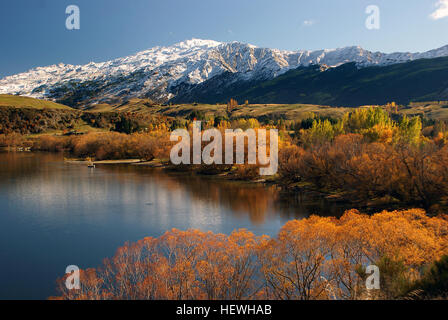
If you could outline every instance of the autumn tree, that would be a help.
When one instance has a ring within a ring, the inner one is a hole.
[[[237,107],[238,107],[238,103],[235,99],[231,98],[229,102],[227,104],[227,109],[226,109],[228,114],[231,114],[233,110]]]
[[[340,219],[314,216],[306,219],[289,221],[281,229],[277,237],[257,237],[246,230],[235,231],[228,236],[195,230],[181,231],[174,229],[157,238],[146,238],[135,243],[129,243],[120,248],[112,259],[106,259],[102,267],[81,271],[81,289],[69,291],[65,286],[66,276],[58,280],[60,295],[57,299],[216,299],[220,300],[261,299],[301,300],[322,299],[393,299],[402,297],[412,288],[411,284],[433,286],[433,279],[442,276],[444,264],[435,265],[432,275],[424,275],[427,268],[448,253],[448,220],[446,216],[428,217],[423,210],[412,209],[403,211],[383,212],[369,216],[350,209]],[[366,267],[373,264],[380,268],[381,290],[373,291],[365,289]]]

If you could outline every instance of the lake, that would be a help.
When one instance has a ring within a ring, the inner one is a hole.
[[[104,258],[113,256],[117,248],[127,241],[136,241],[148,236],[159,236],[171,228],[186,229],[192,228],[228,234],[234,229],[245,228],[259,235],[266,234],[274,237],[287,220],[304,218],[311,214],[340,215],[344,209],[328,204],[324,200],[317,202],[307,202],[303,196],[283,193],[275,186],[229,181],[214,177],[193,176],[189,174],[169,173],[159,169],[133,165],[101,165],[94,169],[87,168],[85,164],[64,163],[62,154],[10,153],[0,152],[0,299],[44,299],[55,294],[55,280],[63,275],[68,265],[76,265],[82,268],[98,267]]]

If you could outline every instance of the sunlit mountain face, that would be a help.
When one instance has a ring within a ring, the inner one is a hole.
[[[76,107],[105,102],[123,101],[132,98],[148,98],[158,103],[180,100],[177,97],[188,97],[194,99],[190,92],[194,92],[197,86],[220,76],[231,75],[226,82],[226,86],[243,82],[259,82],[273,79],[292,69],[314,65],[320,65],[323,70],[352,62],[360,69],[371,66],[386,66],[421,59],[427,59],[448,56],[448,46],[422,53],[393,53],[389,54],[368,51],[358,47],[350,47],[312,51],[284,51],[267,48],[261,48],[248,44],[238,42],[224,43],[211,40],[192,39],[166,47],[155,47],[126,57],[104,62],[81,65],[69,65],[61,63],[45,67],[38,67],[27,72],[0,79],[0,94],[15,94],[55,100]],[[220,90],[212,86],[209,90]]]

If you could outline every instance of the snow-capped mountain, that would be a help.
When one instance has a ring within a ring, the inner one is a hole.
[[[448,56],[448,46],[422,53],[396,53],[386,54],[379,52],[371,52],[358,47],[350,47],[312,51],[283,51],[275,49],[261,48],[238,42],[225,43],[209,40],[192,39],[166,47],[157,47],[126,57],[99,63],[92,62],[85,65],[75,65],[59,64],[46,67],[38,67],[24,73],[6,77],[0,80],[0,94],[16,94],[41,98],[64,100],[69,104],[89,104],[118,99],[122,100],[135,97],[151,99],[158,102],[165,102],[175,97],[181,87],[189,88],[226,72],[238,75],[238,80],[264,80],[271,79],[293,68],[317,64],[333,67],[350,62],[355,62],[359,68],[375,65],[381,66],[406,62],[418,59]]]

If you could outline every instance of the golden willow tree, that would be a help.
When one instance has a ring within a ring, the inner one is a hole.
[[[229,236],[194,230],[182,231],[174,229],[157,238],[149,238],[121,247],[112,259],[107,259],[99,269],[89,269],[81,271],[81,290],[68,290],[65,285],[66,276],[58,280],[60,296],[53,299],[227,299],[235,300],[260,299],[296,299],[300,300],[323,299],[390,299],[402,297],[410,290],[412,283],[420,278],[425,268],[448,253],[448,220],[446,216],[428,217],[423,210],[414,210],[383,212],[370,216],[362,214],[355,210],[347,211],[340,219],[314,216],[307,219],[290,221],[284,225],[276,238],[258,237],[246,230],[235,231]],[[379,265],[381,275],[381,290],[366,290],[365,282],[366,278],[365,267],[373,264]]]

